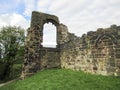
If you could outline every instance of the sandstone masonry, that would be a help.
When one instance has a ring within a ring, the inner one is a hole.
[[[83,70],[83,71],[97,74],[108,75],[120,75],[120,26],[113,25],[109,28],[104,29],[100,28],[96,31],[91,31],[86,34],[82,35],[82,37],[78,37],[73,34],[68,32],[67,26],[60,24],[58,17],[51,15],[39,12],[33,11],[32,15],[31,26],[28,30],[27,32],[28,32],[25,45],[25,58],[21,78],[24,78],[32,75],[38,71],[45,69],[54,68],[67,68],[75,70]],[[43,42],[43,27],[45,23],[47,23],[50,22],[56,26],[57,32],[57,47],[55,48],[47,48],[43,47],[41,43]]]

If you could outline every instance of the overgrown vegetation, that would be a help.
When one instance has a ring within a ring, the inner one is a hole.
[[[23,29],[19,27],[11,26],[8,26],[1,28],[0,33],[0,82],[1,82],[12,79],[13,78],[15,78],[19,76],[21,69],[21,65],[23,61],[24,53],[24,42],[25,38],[24,33],[24,29]]]
[[[24,80],[14,82],[2,87],[0,87],[0,90],[119,90],[120,88],[120,77],[110,76],[93,75],[92,74],[84,73],[80,71],[75,71],[64,69],[54,69],[50,70],[45,70],[40,72],[29,78],[27,78]]]

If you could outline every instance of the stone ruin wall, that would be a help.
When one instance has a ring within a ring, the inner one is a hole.
[[[60,41],[59,38],[60,34],[59,36],[59,28],[61,24],[59,24],[59,21],[57,17],[56,16],[47,14],[34,11],[33,10],[32,16],[31,25],[29,29],[27,31],[27,35],[25,45],[25,56],[23,68],[21,76],[21,78],[26,78],[24,77],[30,76],[37,72],[38,71],[45,69],[54,68],[59,68],[61,67],[60,56],[60,50],[59,46],[60,47],[58,43],[59,43],[58,41]],[[43,27],[45,23],[49,23],[50,22],[55,25],[57,30],[57,44],[58,44],[56,48],[46,48],[42,46],[43,38]]]
[[[83,71],[97,74],[108,75],[120,75],[120,26],[113,25],[109,28],[104,29],[100,28],[96,31],[91,31],[86,34],[82,35],[82,37],[71,36],[70,41],[66,42],[62,45],[61,46],[61,53],[60,51],[61,58],[60,56],[61,63],[61,67],[63,68],[67,68],[75,70],[83,70]],[[68,34],[69,36],[69,33]]]
[[[68,29],[66,25],[60,24],[59,20],[56,16],[38,12],[34,11],[33,11],[32,15],[31,26],[28,30],[27,32],[28,32],[26,39],[25,48],[25,58],[21,78],[24,78],[32,75],[38,71],[45,69],[54,68],[67,68],[75,70],[84,70],[82,71],[93,73],[105,75],[120,75],[120,26],[113,25],[109,28],[104,29],[100,28],[96,31],[91,31],[86,34],[82,35],[82,37],[78,37],[73,34],[68,32]],[[43,42],[43,27],[45,23],[49,23],[50,22],[56,26],[57,36],[57,47],[55,48],[47,48],[43,47],[41,43]]]

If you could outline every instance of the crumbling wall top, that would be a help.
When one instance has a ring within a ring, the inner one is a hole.
[[[50,22],[56,26],[60,25],[59,24],[59,20],[57,16],[44,13],[35,11],[33,11],[32,14],[31,23],[31,27],[34,27],[36,25],[40,25],[40,26],[45,24],[46,23]]]

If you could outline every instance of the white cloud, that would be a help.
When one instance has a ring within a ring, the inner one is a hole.
[[[49,13],[55,15],[59,17],[60,22],[68,26],[69,31],[76,34],[76,35],[80,36],[84,33],[86,33],[91,30],[94,31],[98,28],[103,28],[108,27],[112,24],[115,24],[120,25],[120,11],[119,13],[120,5],[120,0],[23,0],[23,1],[25,5],[25,9],[23,13],[22,14],[24,13],[24,15],[29,17],[31,16],[31,12],[34,10],[46,13]],[[21,14],[19,17],[18,13],[16,16],[14,13],[9,15],[2,14],[4,15],[0,15],[0,24],[2,25],[13,24],[17,25],[18,24],[24,27],[28,26],[27,25],[23,23],[27,23],[28,22]],[[2,7],[10,8],[7,6],[11,6],[13,5],[4,6],[6,5],[0,5],[1,9]],[[20,3],[18,2],[22,2],[21,0],[17,0],[16,3],[16,5]],[[18,17],[13,20],[14,19],[10,19],[10,17]],[[6,16],[7,18],[7,19],[5,18]],[[21,23],[19,22],[24,22],[22,23]],[[49,33],[51,33],[50,31]]]
[[[20,26],[25,29],[27,29],[29,26],[29,21],[26,20],[23,16],[19,14],[14,13],[12,14],[4,14],[0,15],[0,27],[7,26],[9,25],[14,26],[15,25],[16,26]]]
[[[49,3],[42,5],[43,9],[43,11],[51,13],[58,16],[61,22],[67,25],[69,29],[69,31],[76,34],[80,36],[84,33],[86,33],[91,30],[94,31],[98,28],[104,28],[108,27],[112,24],[116,24],[119,25],[120,23],[120,14],[119,10],[120,6],[120,1],[118,0],[75,0],[77,1],[71,0],[72,1],[66,0],[63,1],[59,0],[51,0],[51,3]],[[43,1],[44,0],[40,0],[40,2],[39,3]],[[41,7],[40,9],[37,10],[41,10]],[[45,8],[48,7],[47,9]]]
[[[24,0],[25,8],[24,15],[27,16],[31,16],[31,12],[35,9],[35,4],[36,0]]]

